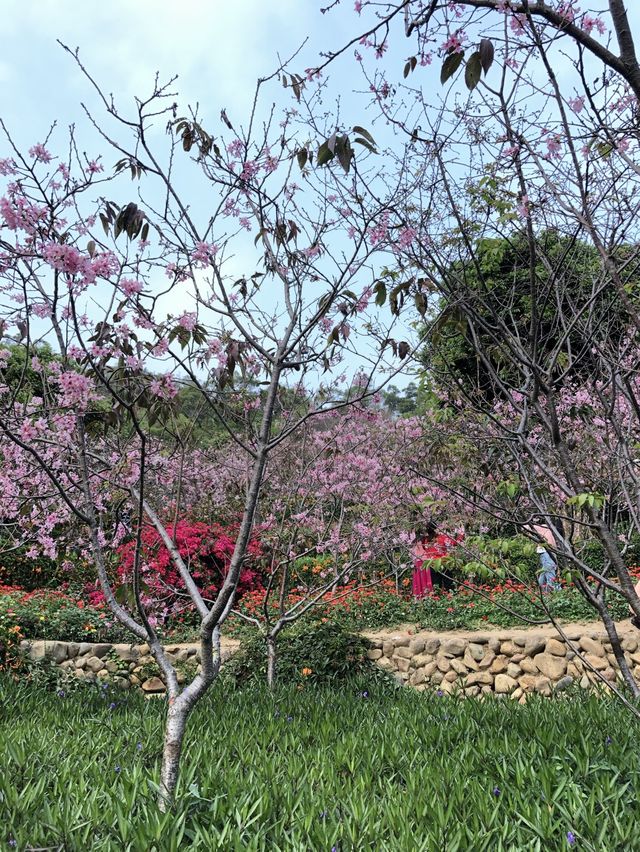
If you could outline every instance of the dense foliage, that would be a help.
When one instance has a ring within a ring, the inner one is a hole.
[[[5,684],[0,692],[0,738],[7,744],[0,758],[0,842],[22,848],[174,850],[188,848],[262,850],[285,849],[351,850],[355,849],[462,850],[565,849],[574,839],[578,850],[628,850],[634,848],[640,816],[640,770],[629,758],[637,743],[639,728],[621,707],[608,699],[533,699],[523,708],[511,702],[457,700],[403,690],[360,678],[338,690],[311,686],[282,688],[273,695],[259,687],[228,693],[216,686],[196,711],[193,728],[203,735],[188,738],[175,812],[163,815],[155,808],[154,795],[164,710],[161,704],[96,688],[70,696]]]
[[[277,674],[279,680],[298,684],[311,683],[335,684],[367,670],[371,676],[383,676],[381,671],[374,668],[365,656],[369,642],[339,624],[325,622],[316,623],[300,622],[292,628],[283,632],[278,641]],[[264,681],[267,669],[264,639],[255,635],[243,642],[240,653],[227,663],[224,670],[224,676],[232,678],[235,683],[240,684],[251,680]]]
[[[592,621],[596,617],[592,608],[575,588],[564,582],[559,591],[541,597],[536,587],[508,579],[493,584],[467,581],[450,592],[438,587],[431,596],[416,601],[410,594],[410,580],[406,576],[398,585],[390,578],[364,588],[352,581],[327,592],[304,620],[301,631],[324,629],[329,633],[340,628],[355,632],[367,629],[379,629],[410,622],[426,629],[444,630],[516,626],[548,621],[549,613],[562,621]],[[130,638],[109,614],[102,604],[91,605],[78,595],[50,590],[42,590],[28,593],[21,589],[0,586],[0,646],[4,655],[23,638],[32,639],[44,638],[74,641],[124,641]],[[189,613],[178,611],[168,618],[160,631],[163,636],[172,641],[192,639],[197,636],[197,628]],[[260,614],[265,604],[265,590],[257,588],[245,592],[237,608],[247,615]],[[238,618],[232,617],[227,628],[228,633],[249,637],[254,635],[254,629]],[[626,601],[610,595],[610,608],[617,620],[628,617]],[[285,602],[290,608],[304,599],[304,590],[289,593]],[[300,568],[301,577],[314,567],[305,565]],[[277,603],[271,599],[269,605],[277,615]],[[632,568],[632,575],[640,578],[640,571]],[[318,673],[319,667],[315,661],[311,667]],[[262,641],[257,639],[255,649],[262,646]]]
[[[550,372],[555,379],[570,365],[565,378],[579,382],[594,371],[593,360],[584,348],[584,338],[580,328],[572,328],[564,339],[562,326],[575,303],[590,297],[599,274],[597,250],[584,242],[549,228],[537,235],[539,254],[535,256],[535,275],[542,294],[537,297],[531,291],[531,257],[526,231],[517,232],[508,238],[484,238],[478,242],[475,256],[466,263],[458,261],[445,273],[460,282],[479,317],[478,339],[474,342],[466,317],[457,309],[456,301],[449,296],[441,299],[441,312],[436,332],[427,337],[422,356],[430,380],[439,386],[457,384],[472,396],[480,395],[492,400],[496,391],[493,371],[505,381],[517,381],[515,368],[503,354],[504,334],[498,323],[507,323],[514,334],[529,328],[534,305],[537,312],[536,341],[538,359],[555,359]],[[597,322],[613,337],[623,335],[620,305],[612,291],[608,290],[595,304]],[[635,286],[635,266],[626,275],[629,290]],[[582,358],[572,361],[571,353],[580,352]],[[477,354],[479,346],[487,363]],[[557,286],[562,275],[562,287]],[[562,355],[556,351],[560,344]]]
[[[85,582],[89,579],[93,580],[93,566],[84,559],[79,558],[76,554],[66,554],[55,560],[42,555],[35,555],[29,546],[13,548],[10,542],[0,541],[0,585],[15,586],[28,591],[39,589],[58,589],[73,584]]]
[[[355,630],[387,628],[404,623],[416,624],[425,629],[444,630],[485,628],[491,626],[525,626],[529,623],[549,623],[549,614],[562,621],[594,621],[594,611],[576,589],[565,585],[559,590],[541,597],[539,592],[521,583],[509,581],[496,585],[480,584],[469,584],[452,591],[435,590],[434,594],[416,601],[404,585],[398,593],[392,580],[388,580],[368,588],[344,588],[326,595],[315,609],[314,616],[325,622]],[[611,611],[617,619],[627,618],[627,604],[621,599],[611,598]],[[244,597],[243,608],[261,607],[263,596],[259,592]]]
[[[17,588],[0,586],[0,655],[6,642],[12,639],[54,639],[85,642],[124,641],[130,638],[125,629],[116,622],[108,609],[87,604],[84,600],[66,593],[50,590],[39,590],[28,592]]]

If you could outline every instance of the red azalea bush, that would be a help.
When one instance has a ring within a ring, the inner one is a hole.
[[[214,598],[222,584],[229,568],[238,530],[232,527],[187,520],[182,520],[177,523],[173,537],[179,552],[188,567],[204,598],[210,601]],[[147,602],[156,602],[156,618],[162,621],[180,611],[184,584],[155,528],[147,524],[142,533],[141,568],[142,589]],[[262,584],[261,576],[257,568],[257,563],[263,553],[260,542],[255,538],[250,540],[247,551],[251,562],[241,571],[236,600],[248,591],[260,588]],[[117,549],[117,570],[120,588],[130,587],[135,557],[135,540],[129,540]],[[88,595],[91,602],[96,603],[103,599],[100,591],[95,590]]]

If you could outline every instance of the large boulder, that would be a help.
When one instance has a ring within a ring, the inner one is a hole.
[[[142,682],[142,690],[146,693],[157,693],[165,691],[165,686],[161,679],[157,677],[152,677]]]
[[[545,638],[535,635],[526,638],[523,651],[525,657],[530,657],[532,658],[545,650]]]
[[[471,672],[467,677],[465,683],[466,687],[477,685],[492,685],[494,680],[493,675],[487,671]]]
[[[587,636],[580,637],[579,644],[580,648],[588,654],[599,657],[605,657],[606,653],[604,648],[600,642]]]
[[[552,655],[562,657],[566,656],[566,647],[564,643],[554,638],[550,638],[546,644],[545,652]]]
[[[465,640],[461,638],[453,637],[442,642],[441,649],[441,654],[448,657],[459,657],[463,656],[467,644]]]

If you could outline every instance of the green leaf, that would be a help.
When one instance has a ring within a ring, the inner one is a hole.
[[[322,166],[328,163],[334,156],[333,152],[331,151],[327,142],[325,140],[319,148],[316,159],[317,165]]]
[[[465,72],[465,82],[467,87],[471,92],[476,87],[480,79],[482,71],[482,66],[480,53],[476,51],[471,56],[467,62]]]
[[[303,170],[307,162],[308,158],[308,153],[306,148],[301,148],[297,153],[297,160],[300,170]]]
[[[339,342],[339,326],[335,326],[330,333],[327,340],[327,348],[333,344]]]
[[[366,139],[374,146],[376,145],[375,141],[371,134],[367,130],[360,126],[356,126],[358,125],[352,127],[353,132],[358,134]]]
[[[490,39],[481,39],[479,47],[479,53],[481,64],[486,76],[494,60],[494,46]]]
[[[345,134],[337,139],[335,147],[335,153],[340,164],[346,173],[348,173],[353,155],[353,150],[348,138]]]
[[[356,137],[353,141],[363,146],[368,149],[372,153],[377,154],[377,151],[369,142],[362,138]]]
[[[403,75],[405,79],[414,71],[417,64],[417,59],[414,55],[407,60],[407,61],[404,67]]]
[[[464,57],[464,51],[459,52],[455,52],[448,55],[443,64],[440,76],[440,81],[443,85],[453,76],[460,66]]]

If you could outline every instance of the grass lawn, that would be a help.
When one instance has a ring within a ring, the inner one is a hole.
[[[332,687],[282,688],[273,696],[258,686],[227,692],[219,682],[191,718],[176,812],[160,817],[154,803],[164,710],[162,701],[145,701],[140,695],[85,688],[63,695],[0,679],[0,849],[119,850],[386,850],[398,852],[473,850],[640,850],[640,727],[624,709],[607,698],[532,699],[524,708],[510,701],[452,699],[389,686],[372,675]]]

